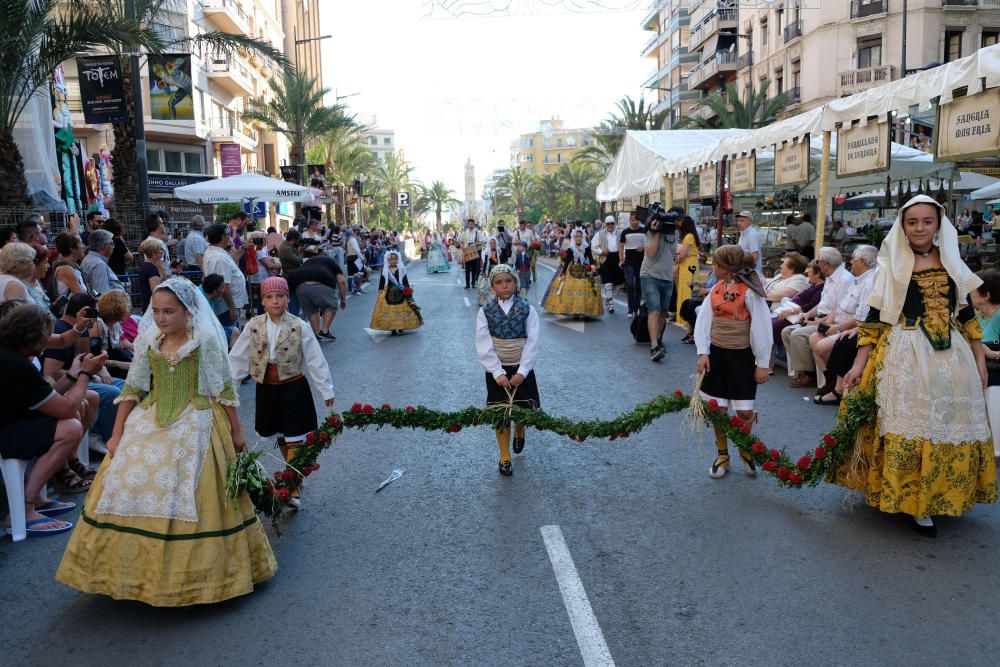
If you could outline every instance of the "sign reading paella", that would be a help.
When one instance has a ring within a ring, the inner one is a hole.
[[[992,89],[978,94],[957,98],[951,103],[940,106],[938,110],[937,136],[934,144],[936,160],[951,160],[991,156],[995,156],[1000,150],[1000,114],[1000,89]]]
[[[730,190],[735,193],[740,192],[751,191],[755,189],[756,165],[755,153],[751,153],[750,155],[732,159],[730,163],[730,170],[729,174]]]
[[[837,134],[837,160],[836,173],[838,177],[860,175],[888,171],[890,167],[890,124],[886,121],[869,123],[863,127],[842,128]]]
[[[809,177],[809,150],[810,144],[808,135],[796,143],[787,143],[777,148],[775,152],[775,175],[774,179],[775,185],[785,186],[798,184],[807,182]]]

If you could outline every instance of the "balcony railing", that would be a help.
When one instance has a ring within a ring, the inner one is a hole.
[[[236,0],[202,0],[203,11],[206,15],[214,18],[223,29],[232,32],[249,32],[250,26],[249,16]]]
[[[737,60],[737,69],[741,70],[751,66],[753,63],[753,57],[752,52],[747,52],[740,55]]]
[[[736,54],[723,51],[718,52],[710,59],[690,70],[688,76],[688,84],[690,88],[694,88],[708,81],[713,77],[728,72],[735,72],[737,61]]]
[[[888,0],[852,0],[850,17],[853,19],[863,18],[888,12]]]
[[[843,71],[839,72],[837,91],[839,97],[855,94],[879,85],[892,81],[895,67],[890,64],[874,67]]]
[[[655,50],[664,44],[669,37],[670,33],[665,31],[656,35],[645,44],[641,52],[641,57],[645,57],[650,55],[655,52]]]
[[[802,36],[802,20],[791,22],[784,28],[784,41],[787,43]]]
[[[712,10],[699,24],[692,29],[689,36],[688,46],[689,50],[694,51],[700,46],[710,37],[722,28],[736,27],[737,19],[737,9],[733,8]]]
[[[250,142],[255,143],[259,140],[259,135],[255,130],[238,118],[235,118],[231,121],[225,118],[216,118],[211,121],[209,125],[209,135],[218,138],[240,138]]]

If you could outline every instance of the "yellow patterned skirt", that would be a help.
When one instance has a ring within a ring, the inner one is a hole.
[[[195,490],[196,522],[173,519],[102,514],[95,511],[106,489],[105,484],[112,457],[105,457],[88,495],[83,511],[71,537],[56,575],[57,580],[83,592],[139,601],[155,606],[180,606],[213,603],[252,592],[254,585],[272,577],[278,567],[270,544],[247,496],[243,495],[238,502],[227,499],[225,491],[227,467],[235,457],[228,417],[220,405],[213,404],[210,442]],[[118,454],[126,444],[124,438]]]
[[[897,325],[888,329],[875,344],[861,381],[861,388],[876,390],[876,422],[861,429],[849,460],[831,475],[831,482],[863,492],[867,504],[886,513],[903,513],[920,518],[943,515],[956,517],[972,509],[975,503],[994,503],[997,499],[997,481],[990,430],[986,419],[984,398],[971,348],[959,331],[953,330],[949,350],[933,350],[922,331]]]
[[[378,293],[371,321],[370,328],[376,330],[392,331],[399,330],[414,330],[422,326],[421,320],[406,300],[399,304],[389,304],[386,298],[387,290],[383,290]]]
[[[601,296],[599,283],[596,276],[581,278],[574,277],[565,272],[561,272],[556,275],[550,284],[542,303],[543,309],[550,314],[597,317],[604,314],[603,302]]]

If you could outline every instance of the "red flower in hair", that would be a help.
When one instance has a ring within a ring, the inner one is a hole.
[[[564,258],[567,256],[567,252],[565,251],[561,251],[559,254],[560,258]]]

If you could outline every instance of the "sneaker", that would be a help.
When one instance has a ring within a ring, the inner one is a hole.
[[[325,338],[329,340],[334,341],[336,340],[336,338],[333,334],[328,331],[324,332],[325,331],[321,331],[316,335],[319,337]]]
[[[91,433],[88,439],[88,446],[90,450],[102,455],[108,452],[104,439],[99,434]]]
[[[662,346],[657,346],[651,347],[650,356],[651,361],[655,362],[659,362],[665,355],[665,350]]]
[[[725,476],[728,471],[730,460],[729,454],[723,453],[719,453],[711,466],[709,474],[714,479],[719,479]]]

